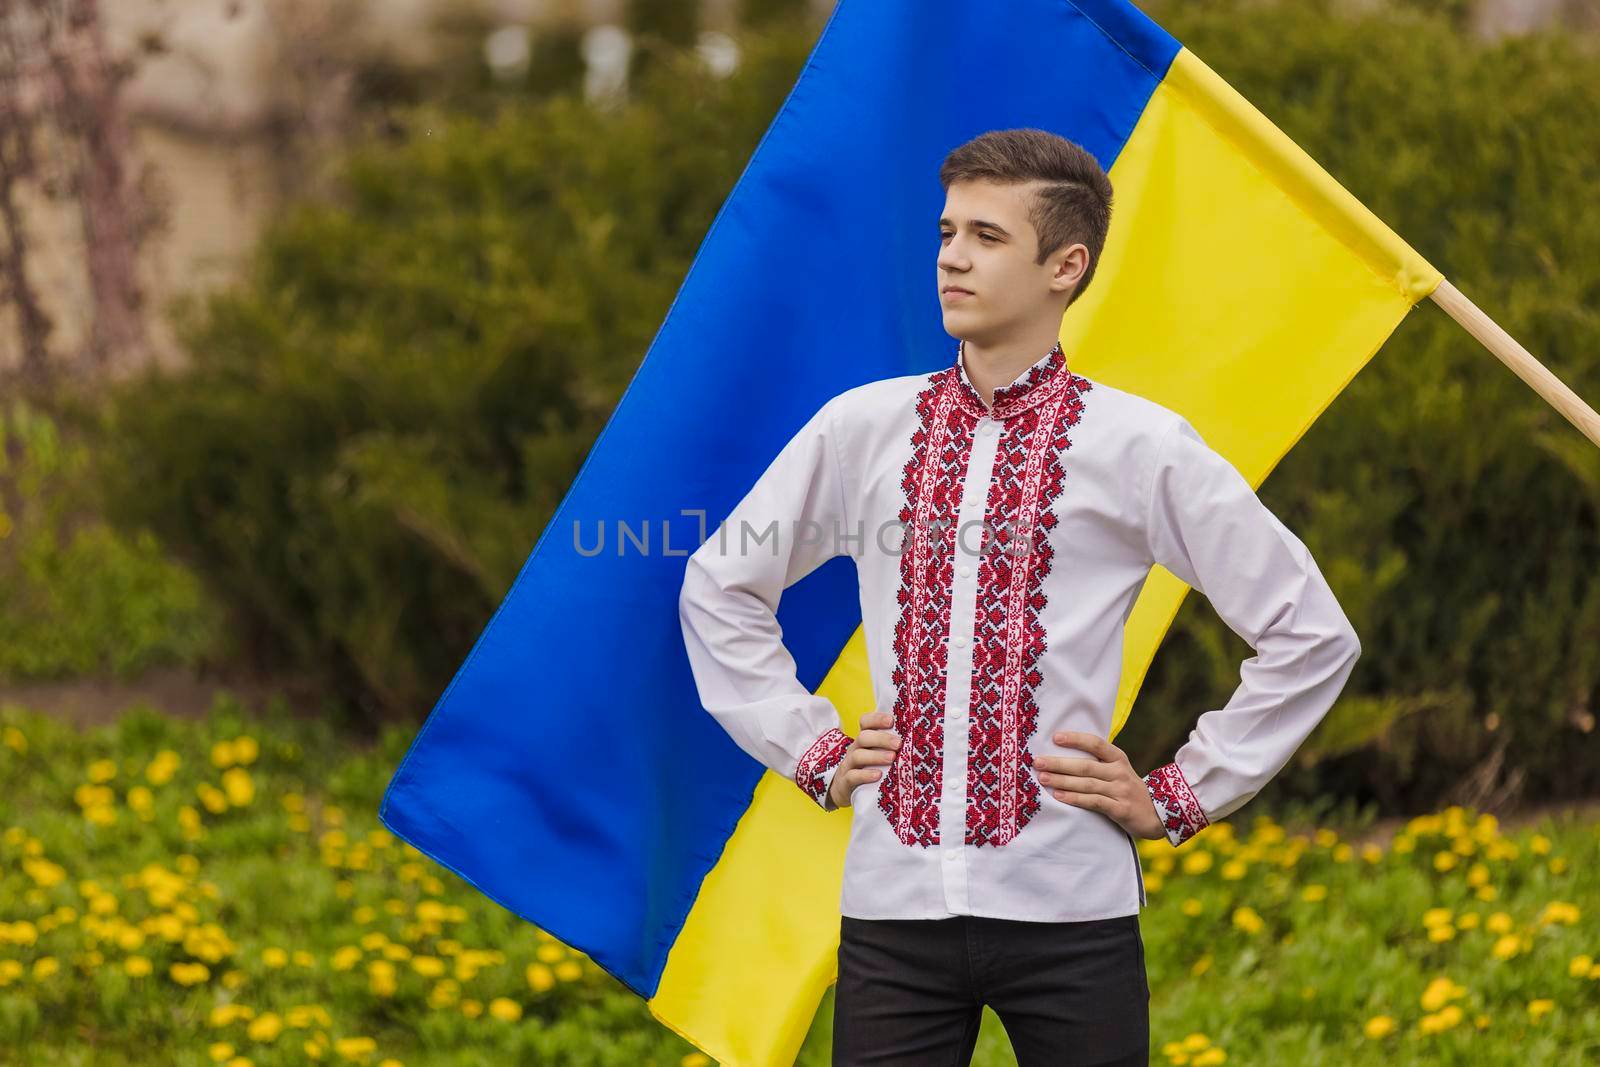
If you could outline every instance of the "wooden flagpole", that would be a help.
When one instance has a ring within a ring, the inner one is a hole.
[[[1535,358],[1528,351],[1478,308],[1446,279],[1435,288],[1431,297],[1440,307],[1486,347],[1541,397],[1565,417],[1596,446],[1600,448],[1600,415]]]

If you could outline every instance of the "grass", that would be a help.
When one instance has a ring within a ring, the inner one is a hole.
[[[710,1062],[651,1017],[645,1004],[581,954],[501,908],[387,833],[376,820],[379,797],[412,734],[394,730],[366,751],[278,705],[263,719],[223,695],[203,721],[181,721],[138,707],[113,724],[84,733],[18,707],[0,708],[0,1062],[43,1065],[364,1063],[374,1067],[522,1062],[695,1067]],[[1581,1064],[1600,1056],[1600,822],[1556,818],[1510,832],[1488,816],[1457,808],[1411,820],[1385,841],[1355,839],[1370,827],[1281,823],[1247,808],[1174,850],[1165,841],[1140,843],[1151,905],[1140,915],[1152,990],[1152,1064]],[[829,1063],[832,988],[821,1003],[798,1062],[813,1067]],[[974,1062],[982,1067],[1014,1062],[1000,1020],[987,1009]]]

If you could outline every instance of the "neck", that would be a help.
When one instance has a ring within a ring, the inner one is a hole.
[[[960,345],[967,375],[987,406],[992,406],[994,391],[1011,383],[1028,368],[1052,350],[1059,339],[1056,327],[1052,326],[1048,334],[1006,342],[986,347],[964,339]]]

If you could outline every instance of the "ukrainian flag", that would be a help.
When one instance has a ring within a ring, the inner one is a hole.
[[[1096,283],[1064,318],[1061,337],[1077,371],[1178,410],[1256,486],[1442,276],[1204,64],[1129,3],[1108,0],[840,0],[802,72],[712,225],[647,355],[552,521],[394,775],[380,809],[387,828],[503,905],[581,951],[647,1000],[655,1016],[719,1061],[740,1065],[791,1064],[836,969],[839,889],[850,809],[826,814],[739,749],[698,703],[676,613],[685,555],[723,518],[786,441],[829,397],[872,379],[943,369],[955,358],[935,294],[940,161],[955,146],[991,128],[1042,127],[1082,144],[1106,167],[1116,191],[1112,225]],[[804,683],[833,698],[851,734],[871,704],[851,562],[836,558],[786,592],[778,617]],[[1127,625],[1118,730],[1187,587],[1161,569],[1146,584]]]

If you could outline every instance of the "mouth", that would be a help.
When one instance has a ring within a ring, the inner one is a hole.
[[[941,295],[952,299],[956,299],[973,296],[972,291],[959,287],[946,287],[941,291]]]

